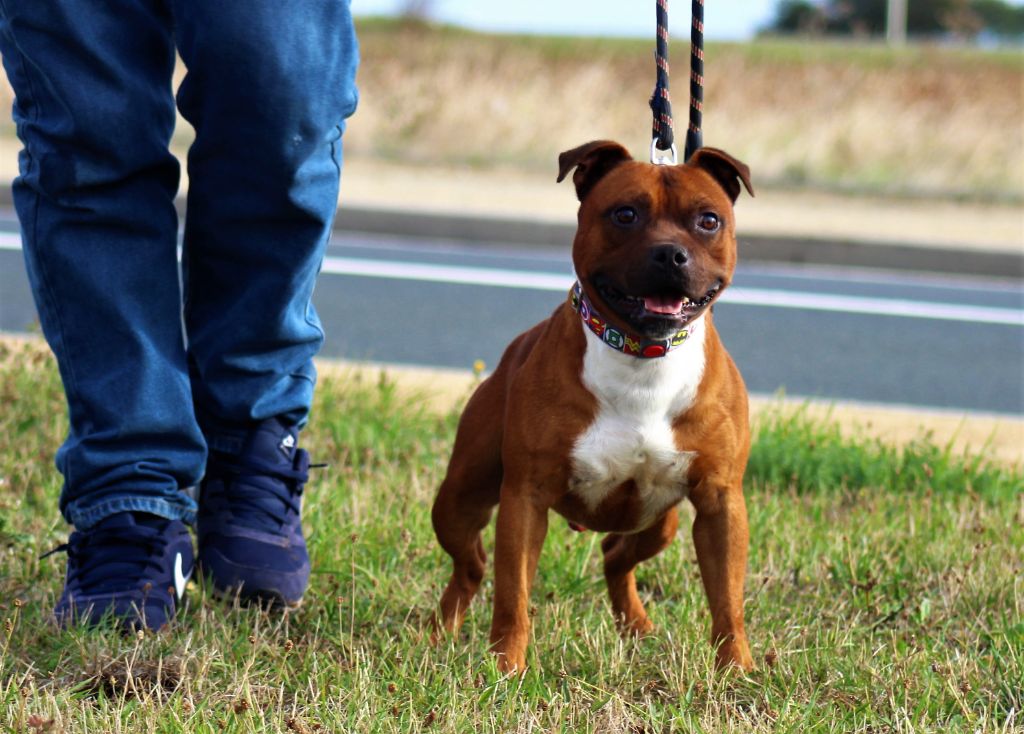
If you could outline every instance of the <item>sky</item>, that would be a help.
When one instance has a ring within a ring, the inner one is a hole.
[[[653,36],[655,21],[655,0],[522,0],[507,2],[492,0],[430,0],[434,10],[433,17],[438,20],[480,30],[550,34],[617,36]],[[706,38],[717,40],[743,40],[751,37],[772,19],[778,0],[708,0],[705,9]],[[677,0],[669,4],[670,35],[676,38],[689,37],[690,2]],[[403,0],[352,0],[353,12],[357,15],[394,14],[406,4]],[[1012,5],[1024,5],[1024,0],[1009,0]]]
[[[630,36],[653,35],[655,23],[655,0],[522,0],[507,2],[492,0],[433,0],[433,18],[474,29],[531,33]],[[708,0],[705,11],[706,38],[720,40],[737,40],[749,38],[772,18],[777,0]],[[670,35],[674,37],[689,37],[690,3],[683,0],[669,4]],[[393,14],[406,4],[401,0],[352,0],[352,8],[355,15]]]

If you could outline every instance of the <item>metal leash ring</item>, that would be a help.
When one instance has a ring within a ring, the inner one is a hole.
[[[678,159],[677,146],[673,143],[668,150],[664,150],[658,147],[659,138],[656,137],[652,139],[650,154],[650,160],[653,165],[678,165]]]

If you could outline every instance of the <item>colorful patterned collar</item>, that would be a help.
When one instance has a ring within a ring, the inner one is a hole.
[[[595,309],[587,296],[583,291],[581,284],[577,281],[570,290],[568,300],[572,309],[578,313],[584,325],[608,346],[625,354],[645,359],[662,357],[683,344],[698,328],[699,321],[691,323],[670,337],[657,340],[649,339],[613,328]]]

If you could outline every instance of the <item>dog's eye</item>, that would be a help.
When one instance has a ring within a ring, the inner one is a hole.
[[[715,233],[721,226],[721,221],[718,215],[713,212],[703,212],[697,217],[696,226],[705,233]]]
[[[624,225],[631,225],[637,222],[639,218],[639,214],[635,208],[627,206],[617,208],[613,213],[612,218],[617,224]]]

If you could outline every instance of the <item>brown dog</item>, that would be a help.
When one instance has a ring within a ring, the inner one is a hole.
[[[433,525],[441,545],[453,558],[453,574],[441,598],[436,630],[457,631],[484,575],[486,555],[479,535],[500,499],[496,528],[494,609],[490,640],[502,671],[523,670],[529,633],[529,595],[552,508],[574,524],[610,534],[602,540],[605,575],[615,616],[623,632],[641,634],[653,628],[636,592],[634,567],[669,545],[678,526],[676,505],[687,496],[697,509],[693,532],[699,566],[709,603],[718,665],[752,666],[743,620],[743,591],[749,531],[741,485],[749,449],[747,392],[713,325],[710,306],[732,279],[736,258],[733,207],[742,183],[752,195],[748,167],[720,150],[705,148],[696,152],[685,166],[658,166],[634,161],[620,144],[599,140],[561,154],[559,182],[571,171],[581,205],[572,255],[578,283],[550,318],[514,339],[494,373],[477,388],[461,417],[450,465],[433,507]]]

